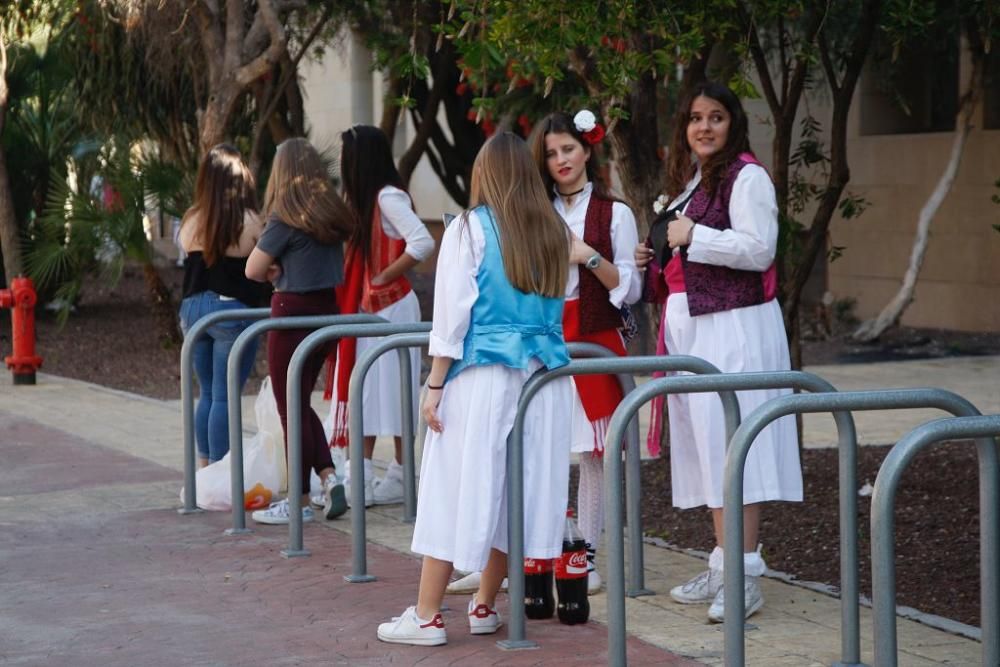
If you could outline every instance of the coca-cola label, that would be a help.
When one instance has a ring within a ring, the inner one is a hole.
[[[552,559],[538,559],[526,558],[523,565],[525,574],[543,574],[552,571]]]
[[[555,576],[560,579],[570,579],[581,578],[587,576],[588,565],[587,560],[587,555],[585,550],[570,552],[565,552],[556,560],[555,569]]]

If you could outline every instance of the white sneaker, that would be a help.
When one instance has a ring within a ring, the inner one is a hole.
[[[670,591],[670,595],[673,600],[682,604],[698,604],[711,602],[722,588],[723,582],[723,575],[722,570],[708,569],[682,585],[675,587]]]
[[[331,473],[324,482],[323,487],[323,509],[324,515],[327,520],[332,520],[344,514],[348,508],[345,486],[335,473]]]
[[[414,605],[406,609],[400,617],[394,617],[392,621],[380,624],[377,630],[378,639],[385,642],[426,646],[435,646],[447,643],[446,633],[442,615],[438,613],[429,621],[417,618]]]
[[[372,478],[365,479],[364,488],[365,507],[371,507],[374,503],[374,487]],[[351,479],[346,479],[343,484],[346,497],[347,506],[350,507],[352,495],[351,494]]]
[[[596,570],[589,570],[587,575],[588,581],[588,595],[593,595],[601,591],[603,583],[599,574]]]
[[[745,612],[744,619],[748,618],[753,614],[760,610],[763,605],[764,601],[759,583],[759,577],[746,576],[744,580]],[[720,588],[717,593],[708,611],[708,617],[710,621],[721,623],[724,622],[724,589]]]
[[[485,604],[476,604],[476,598],[474,594],[468,605],[468,616],[470,629],[470,633],[475,635],[495,633],[502,626],[502,620],[495,608],[491,608]]]
[[[258,523],[272,525],[288,525],[290,518],[288,499],[284,499],[278,502],[273,503],[266,509],[258,510],[254,511],[251,516],[254,521]],[[302,507],[302,522],[312,522],[314,518],[314,513],[311,507]]]
[[[446,588],[446,594],[464,594],[477,592],[479,588],[481,579],[481,572],[472,572],[461,578],[450,583]],[[504,578],[501,584],[500,590],[505,591],[508,589],[508,579]]]
[[[323,509],[325,501],[325,496],[324,491],[320,491],[310,496],[310,506],[316,509]]]
[[[595,562],[596,558],[596,551],[588,542],[586,547],[587,552],[588,580],[588,595],[592,595],[597,593],[601,590],[602,582],[600,575],[596,570]]]
[[[375,505],[394,504],[402,503],[404,498],[404,491],[402,473],[402,469],[400,466],[397,473],[394,468],[390,468],[385,477],[375,482],[373,493],[373,500]]]

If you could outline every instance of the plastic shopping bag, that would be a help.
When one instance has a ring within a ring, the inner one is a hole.
[[[281,426],[269,378],[265,378],[255,404],[255,412],[259,428],[258,433],[243,442],[244,494],[244,508],[248,510],[265,507],[285,489],[286,467]],[[229,511],[232,505],[231,482],[231,457],[229,452],[220,460],[196,472],[196,505],[204,510]],[[183,489],[180,495],[183,501]]]

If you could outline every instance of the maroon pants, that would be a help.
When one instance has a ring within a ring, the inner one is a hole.
[[[303,494],[310,490],[310,468],[318,473],[324,469],[334,467],[320,418],[310,406],[310,396],[328,353],[336,350],[337,340],[332,340],[314,350],[304,365],[300,383],[302,403],[299,407],[301,424],[302,463],[301,472]],[[314,330],[308,329],[271,330],[268,335],[267,356],[272,385],[282,426],[286,434],[285,443],[287,455],[287,380],[288,366],[295,349]],[[339,311],[333,288],[305,293],[275,292],[271,300],[271,317],[327,315],[336,315]]]

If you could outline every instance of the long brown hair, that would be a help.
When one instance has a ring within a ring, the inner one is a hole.
[[[366,264],[370,261],[373,225],[378,224],[373,218],[379,192],[385,187],[391,185],[405,192],[406,188],[394,163],[389,140],[380,128],[368,125],[356,125],[341,133],[341,177],[347,202],[355,214],[355,228],[351,238],[351,244],[360,251]]]
[[[193,205],[185,212],[182,225],[196,219],[201,225],[195,236],[202,247],[202,253],[205,264],[210,267],[220,258],[225,256],[226,250],[239,243],[247,210],[256,213],[258,209],[254,178],[237,149],[229,144],[217,144],[205,155],[200,164],[196,180]]]
[[[512,285],[521,291],[551,297],[563,297],[568,274],[569,240],[567,226],[554,210],[547,196],[535,165],[524,141],[508,131],[494,135],[483,145],[474,162],[471,185],[472,206],[484,204],[491,209],[497,222],[505,272]]]
[[[682,193],[687,183],[694,175],[697,168],[692,159],[691,149],[687,140],[687,132],[692,104],[697,97],[703,96],[719,102],[731,116],[726,143],[722,149],[701,166],[701,182],[710,194],[714,194],[728,167],[744,152],[750,152],[747,116],[738,97],[726,86],[718,83],[707,81],[695,85],[678,108],[667,168],[666,192],[672,199]]]
[[[341,242],[353,232],[354,216],[335,190],[333,183],[316,149],[305,138],[292,138],[281,143],[277,148],[265,194],[265,214],[269,217],[273,216],[285,223],[306,233],[322,244],[330,245]]]
[[[550,173],[547,164],[545,139],[550,134],[568,134],[585,149],[589,149],[590,153],[585,166],[586,175],[593,188],[592,193],[599,198],[614,201],[619,201],[612,193],[598,171],[598,145],[589,144],[575,126],[572,119],[566,114],[561,112],[555,112],[548,115],[536,125],[530,138],[532,154],[550,201],[556,198],[555,182]]]

